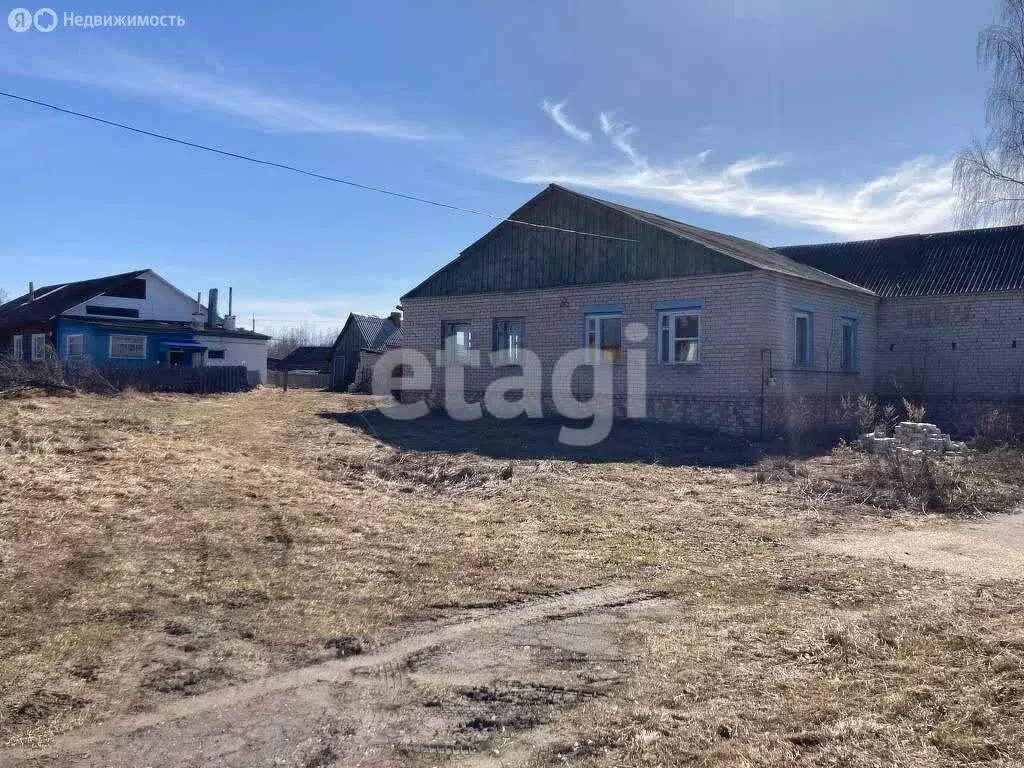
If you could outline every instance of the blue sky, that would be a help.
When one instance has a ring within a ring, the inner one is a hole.
[[[0,25],[0,89],[174,136],[505,216],[551,181],[772,245],[852,239],[951,228],[950,161],[972,136],[983,134],[983,100],[987,77],[975,64],[976,34],[995,17],[996,0],[857,0],[693,0],[465,2],[200,2],[192,0],[84,2],[52,8],[59,14],[180,14],[183,27],[31,30],[20,34]],[[388,312],[402,294],[493,226],[491,221],[348,188],[182,148],[0,99],[0,287],[13,295],[39,285],[150,266],[187,292],[234,285],[240,320],[255,314],[260,329],[310,322],[322,328],[339,326],[349,311]]]

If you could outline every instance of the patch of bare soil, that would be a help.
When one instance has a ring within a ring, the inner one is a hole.
[[[939,570],[962,575],[978,581],[994,579],[1024,580],[1024,514],[1009,514],[971,523],[933,519],[906,523],[905,531],[893,531],[890,526],[882,530],[869,529],[835,536],[824,536],[808,540],[808,546],[819,551],[865,558],[886,560],[916,568]]]
[[[202,763],[228,766],[429,765],[442,758],[479,765],[502,765],[514,747],[514,738],[526,734],[535,748],[549,736],[545,728],[567,711],[609,696],[621,687],[630,646],[622,643],[626,628],[639,616],[651,621],[676,611],[667,600],[626,587],[609,586],[533,600],[518,606],[481,610],[459,622],[414,635],[369,654],[360,654],[245,686],[202,696],[129,720],[111,723],[83,739],[65,738],[45,753],[21,754],[24,764],[67,766],[192,766]]]

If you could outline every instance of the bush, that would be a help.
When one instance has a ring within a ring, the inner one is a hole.
[[[925,406],[922,404],[915,404],[902,397],[902,403],[907,421],[917,423],[923,423],[925,415]]]
[[[1024,445],[1024,437],[1016,427],[1013,419],[1008,412],[992,409],[984,415],[970,446],[983,450],[988,450],[1001,447],[1019,447]]]

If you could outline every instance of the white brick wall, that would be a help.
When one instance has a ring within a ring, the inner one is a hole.
[[[653,418],[691,421],[700,425],[750,433],[758,428],[762,375],[762,349],[771,349],[776,374],[767,396],[768,409],[774,412],[799,398],[836,398],[842,393],[874,390],[876,310],[874,297],[758,270],[736,274],[528,291],[404,300],[404,345],[424,353],[431,361],[442,343],[443,328],[448,322],[467,321],[472,325],[474,347],[483,355],[480,369],[466,368],[466,392],[477,399],[490,381],[519,369],[490,369],[485,356],[493,347],[493,319],[522,316],[526,323],[524,346],[540,356],[544,372],[544,391],[549,394],[551,371],[558,357],[582,344],[585,306],[623,304],[623,325],[640,322],[649,329],[645,344],[625,344],[627,349],[645,350],[647,357],[648,414]],[[656,303],[670,300],[702,300],[700,362],[696,365],[663,365],[656,362],[655,327]],[[840,311],[860,312],[860,370],[856,373],[826,372],[828,367],[838,368],[837,316]],[[815,362],[809,369],[794,371],[794,304],[814,305]],[[614,366],[615,392],[625,394],[625,365]],[[443,390],[442,374],[436,370],[432,394],[439,403]]]
[[[1024,396],[1024,292],[995,294],[938,296],[883,300],[880,305],[877,341],[878,387],[881,392],[901,391],[922,397],[939,396],[997,398]]]

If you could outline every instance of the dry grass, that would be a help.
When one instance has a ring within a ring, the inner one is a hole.
[[[12,744],[39,744],[75,726],[270,672],[333,657],[341,645],[372,646],[422,620],[446,617],[459,607],[618,579],[654,585],[678,596],[684,609],[674,620],[637,624],[633,629],[642,652],[622,696],[594,702],[575,712],[542,762],[585,764],[704,764],[925,765],[1024,760],[1019,728],[1024,690],[1024,611],[1017,584],[1002,582],[980,585],[952,576],[794,549],[791,538],[842,527],[876,511],[855,495],[858,457],[838,454],[805,462],[731,468],[679,465],[654,448],[656,463],[564,456],[531,447],[500,451],[409,423],[386,435],[356,413],[370,405],[364,397],[267,390],[245,395],[36,398],[0,402],[0,737]],[[505,448],[519,438],[512,430],[500,441]],[[691,444],[680,455],[700,455]]]

